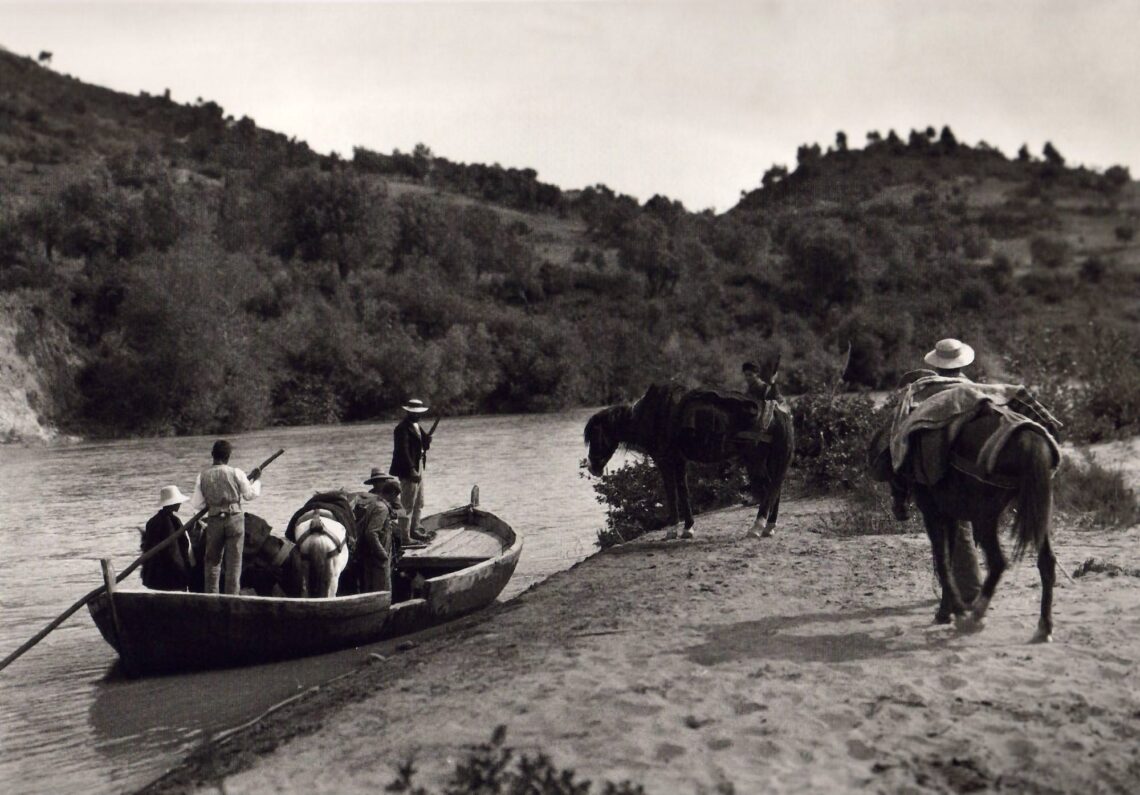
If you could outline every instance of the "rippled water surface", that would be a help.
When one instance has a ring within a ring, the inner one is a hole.
[[[114,669],[114,652],[102,639],[85,608],[0,674],[0,789],[4,792],[118,792],[143,786],[211,734],[252,719],[275,702],[353,668],[367,652],[358,650],[248,669],[126,681]],[[0,448],[0,656],[5,656],[101,581],[98,558],[109,557],[120,571],[138,555],[139,530],[153,512],[160,486],[175,482],[189,495],[197,471],[208,463],[212,438],[196,437],[72,445],[52,448]],[[579,476],[582,428],[589,410],[552,415],[444,419],[429,454],[425,514],[466,503],[472,485],[479,484],[482,505],[510,523],[526,539],[519,567],[501,598],[507,598],[589,554],[604,518],[588,481]],[[389,464],[393,423],[267,430],[231,437],[236,449],[231,463],[248,470],[279,448],[287,451],[265,472],[263,496],[249,506],[281,532],[291,513],[314,491],[342,487],[357,488],[372,467]],[[136,573],[125,584],[138,586]]]

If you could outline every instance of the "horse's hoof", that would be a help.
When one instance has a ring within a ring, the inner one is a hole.
[[[760,539],[762,536],[760,531],[755,528],[750,528],[746,533],[744,537],[747,539]]]
[[[950,613],[937,612],[935,616],[933,623],[937,625],[943,625],[950,624],[953,620]]]
[[[690,527],[686,527],[681,531],[680,536],[681,539],[692,539],[694,536],[694,530]]]
[[[665,534],[664,538],[667,540],[672,540],[677,538],[678,534],[677,528],[674,526],[668,529]]]
[[[984,622],[982,618],[969,614],[959,616],[955,616],[955,623],[957,631],[964,634],[972,634],[980,632],[984,629]]]
[[[768,523],[764,528],[760,536],[764,538],[770,537],[773,535],[775,528],[775,523]]]
[[[1039,631],[1033,637],[1030,642],[1032,644],[1047,644],[1053,642],[1053,638],[1051,633],[1045,632],[1044,633]]]

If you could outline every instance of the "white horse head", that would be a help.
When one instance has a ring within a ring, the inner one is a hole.
[[[320,511],[314,511],[298,519],[295,526],[296,542],[304,562],[304,593],[311,597],[336,597],[340,576],[349,561],[346,528],[327,514],[322,515]]]

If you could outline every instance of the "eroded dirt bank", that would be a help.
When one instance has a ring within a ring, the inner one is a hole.
[[[1094,574],[1058,581],[1055,644],[1028,646],[1035,627],[1040,589],[1031,560],[1014,566],[998,592],[983,633],[968,636],[931,624],[935,605],[925,536],[885,536],[841,539],[814,532],[826,504],[789,503],[778,536],[756,543],[741,538],[751,514],[742,508],[701,516],[693,542],[665,542],[659,534],[595,556],[477,618],[370,665],[211,747],[153,787],[153,791],[251,792],[377,792],[394,778],[394,763],[415,754],[421,784],[438,785],[470,746],[488,740],[494,725],[508,726],[507,744],[521,751],[546,750],[558,764],[596,781],[630,778],[652,792],[949,792],[993,790],[1048,792],[1134,792],[1140,785],[1140,577]],[[1089,557],[1132,569],[1140,568],[1140,531],[1077,534],[1060,527],[1054,534],[1062,567],[1070,573]]]

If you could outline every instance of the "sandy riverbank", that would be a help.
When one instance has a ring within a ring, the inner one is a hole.
[[[999,590],[983,632],[968,636],[930,623],[935,608],[925,536],[886,536],[840,539],[817,532],[826,503],[789,503],[778,535],[757,544],[740,538],[751,512],[733,509],[700,517],[695,542],[666,542],[657,535],[597,555],[451,631],[374,662],[199,754],[154,787],[153,791],[252,792],[377,792],[394,778],[394,763],[415,754],[421,784],[437,787],[470,747],[488,740],[494,725],[508,726],[507,744],[521,751],[546,750],[557,763],[595,781],[630,779],[650,792],[939,792],[983,790],[1132,792],[1140,781],[1140,577],[1098,574],[1058,579],[1055,644],[1030,646],[1040,593],[1036,568],[1028,560],[1014,566]],[[1070,574],[1087,557],[1140,569],[1140,530],[1078,534],[1059,527],[1055,538],[1061,564]]]

